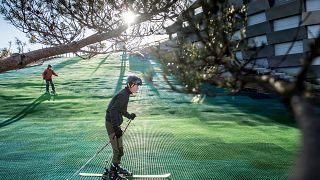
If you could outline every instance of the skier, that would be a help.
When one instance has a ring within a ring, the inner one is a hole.
[[[109,171],[107,168],[104,174],[109,176],[111,180],[112,179],[121,179],[118,174],[122,174],[126,176],[130,176],[133,174],[126,169],[120,166],[121,158],[124,154],[123,147],[123,141],[122,136],[123,132],[120,126],[123,121],[123,116],[124,116],[131,120],[135,120],[136,114],[131,112],[131,114],[127,112],[127,108],[130,94],[137,92],[139,88],[142,84],[142,80],[136,76],[128,76],[126,84],[126,87],[113,97],[107,108],[106,113],[105,124],[110,141],[112,146],[113,152],[112,162]]]
[[[55,95],[56,91],[55,93],[55,87],[53,82],[52,79],[52,75],[59,76],[52,70],[52,66],[49,64],[42,74],[43,79],[46,81],[46,94],[49,93],[49,83],[50,83],[52,90]]]

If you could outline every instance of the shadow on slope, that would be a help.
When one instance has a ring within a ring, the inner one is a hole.
[[[102,61],[100,61],[98,65],[95,69],[91,74],[92,75],[100,68],[102,64],[104,64],[109,57],[112,53],[109,53],[107,56],[102,59]]]
[[[44,101],[49,100],[52,98],[56,98],[52,95],[48,94],[43,94],[31,103],[25,108],[17,114],[9,119],[6,120],[0,123],[0,128],[1,128],[16,122],[22,119],[26,116],[40,104]]]
[[[125,74],[126,60],[127,60],[125,55],[122,55],[120,68],[120,72],[118,80],[117,85],[115,88],[115,90],[114,94],[115,94],[121,90],[123,82],[124,74]]]

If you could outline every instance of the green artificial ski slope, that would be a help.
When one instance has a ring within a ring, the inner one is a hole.
[[[122,58],[121,54],[113,54],[107,57],[101,56],[88,60],[83,60],[78,58],[66,59],[56,59],[49,62],[60,77],[53,77],[58,95],[54,96],[43,94],[41,73],[46,67],[48,62],[40,66],[0,74],[0,179],[10,180],[63,179],[99,179],[99,178],[71,176],[88,161],[107,140],[104,124],[105,109],[114,94],[124,87],[126,76],[132,74],[140,76],[145,72],[153,68],[155,72],[152,83],[144,81],[139,93],[130,98],[128,111],[137,113],[137,118],[130,125],[124,136],[125,152],[122,165],[126,167],[136,174],[160,174],[171,173],[171,179],[178,180],[196,180],[201,179],[228,180],[241,179],[245,180],[284,179],[290,174],[290,169],[294,162],[298,147],[300,134],[298,129],[290,123],[290,118],[285,108],[275,99],[254,100],[244,96],[226,97],[207,97],[202,104],[192,103],[192,96],[181,94],[171,91],[162,78],[160,66],[155,61]],[[106,161],[110,161],[111,155],[111,148],[107,147],[96,157],[91,160],[80,172],[101,173]],[[126,120],[123,125],[127,124]]]

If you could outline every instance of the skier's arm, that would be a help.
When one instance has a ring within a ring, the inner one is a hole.
[[[112,126],[117,126],[117,124],[116,120],[117,120],[120,113],[122,113],[122,108],[124,107],[125,103],[125,97],[121,94],[119,94],[116,99],[114,103],[110,109],[110,115]]]
[[[131,113],[129,113],[125,110],[123,113],[124,116],[129,119],[134,120],[134,119],[136,116],[136,114],[134,113],[129,114]]]
[[[122,109],[121,114],[127,118],[130,118],[130,115],[127,111],[127,105],[124,105],[126,106]]]
[[[128,103],[126,98],[122,95],[122,94],[118,96],[119,104],[120,105],[118,109],[119,109],[119,113],[127,118],[131,119],[132,117],[132,115],[131,114],[127,112],[127,107]],[[115,105],[117,102],[116,100],[116,102]]]
[[[132,114],[128,113],[127,109],[128,103],[129,102],[125,103],[122,109],[121,114],[127,118],[133,120],[135,120],[133,119],[137,116],[136,115],[135,113],[130,113]]]
[[[52,70],[53,75],[58,76],[58,74],[57,74]]]
[[[123,108],[122,109],[121,114],[124,116],[129,119],[134,120],[134,119],[136,116],[136,114],[135,113],[131,113],[131,114],[127,112],[127,105],[129,104],[125,104]]]

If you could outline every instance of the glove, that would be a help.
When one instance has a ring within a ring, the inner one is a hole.
[[[121,130],[122,129],[117,126],[112,127],[114,128],[116,137],[119,138],[123,135],[123,131]]]
[[[136,116],[136,114],[135,113],[131,113],[128,118],[129,119],[134,120]]]

